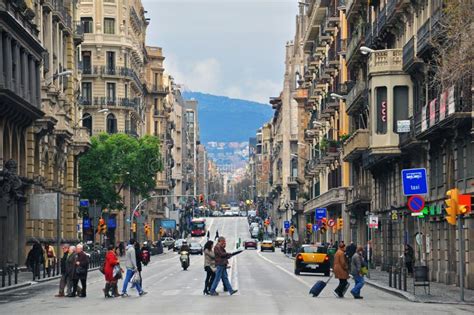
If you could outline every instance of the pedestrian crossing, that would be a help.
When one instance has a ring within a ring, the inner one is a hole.
[[[309,294],[301,291],[273,290],[258,290],[254,289],[248,290],[240,290],[233,296],[241,296],[266,297],[281,296],[283,295],[289,297],[307,297]],[[148,293],[150,297],[157,296],[203,296],[202,289],[188,289],[185,288],[181,289],[154,289]],[[223,291],[222,289],[218,289],[219,296],[228,296],[228,293]],[[209,298],[215,298],[210,296],[209,296]]]

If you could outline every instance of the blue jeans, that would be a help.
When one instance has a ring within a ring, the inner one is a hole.
[[[355,281],[355,285],[351,292],[354,296],[360,296],[360,292],[362,288],[363,287],[365,282],[364,281],[364,277],[360,275],[353,275],[354,281]]]
[[[218,265],[217,268],[215,277],[213,282],[211,286],[210,293],[215,293],[215,291],[221,279],[222,279],[225,289],[226,287],[229,293],[233,291],[231,284],[228,279],[227,268],[226,266],[222,266]]]
[[[127,293],[127,289],[128,285],[132,278],[135,272],[131,269],[127,269],[126,275],[124,281],[122,291],[122,293]],[[134,283],[132,287],[136,287],[137,291],[140,293],[144,292],[143,291],[139,283],[135,284]]]

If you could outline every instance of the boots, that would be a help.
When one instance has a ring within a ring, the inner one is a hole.
[[[120,295],[119,290],[118,292],[118,287],[117,282],[113,282],[115,283],[111,283],[112,290],[113,294],[113,297],[119,297]]]
[[[111,286],[111,284],[107,282],[105,285],[105,288],[103,289],[104,295],[105,298],[109,298],[111,297],[109,293]]]

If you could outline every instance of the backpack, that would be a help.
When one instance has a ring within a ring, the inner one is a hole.
[[[150,255],[148,250],[142,250],[141,255],[142,261],[145,266],[149,263],[150,259]]]

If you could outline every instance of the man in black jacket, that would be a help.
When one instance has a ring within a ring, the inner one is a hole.
[[[60,261],[61,275],[61,277],[59,287],[59,293],[55,296],[58,297],[63,297],[65,296],[64,291],[68,281],[67,279],[66,266],[68,256],[69,252],[69,245],[67,244],[62,245],[63,255]],[[69,291],[68,294],[70,293]]]
[[[77,257],[75,265],[75,271],[73,277],[73,291],[71,295],[67,295],[72,297],[76,296],[77,288],[80,279],[82,288],[81,293],[78,297],[86,297],[86,287],[87,275],[89,264],[89,257],[83,251],[83,247],[80,243],[76,248]]]

